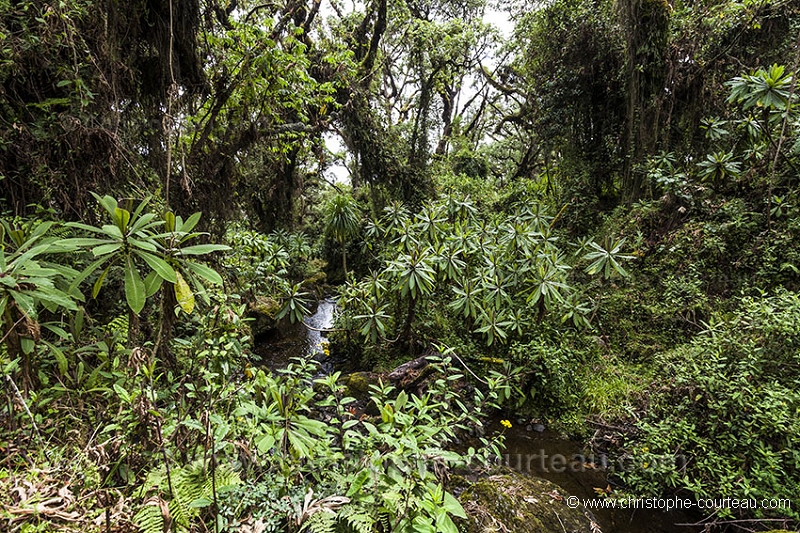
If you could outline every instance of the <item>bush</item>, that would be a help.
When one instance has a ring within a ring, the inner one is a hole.
[[[689,490],[696,498],[709,498],[724,495],[739,498],[797,498],[800,485],[800,452],[796,447],[800,434],[800,295],[780,289],[775,295],[741,298],[735,312],[713,317],[705,331],[691,342],[661,355],[656,362],[664,370],[658,381],[665,385],[654,396],[654,408],[639,425],[640,434],[630,452],[637,468],[623,475],[631,490],[639,494],[656,494],[664,487]],[[678,457],[678,468],[670,461],[658,463],[654,457]],[[796,510],[783,509],[775,512],[798,518]]]

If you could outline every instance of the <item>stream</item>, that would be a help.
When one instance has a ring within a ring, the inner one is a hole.
[[[553,432],[546,430],[538,432],[522,425],[515,425],[511,428],[505,430],[505,450],[501,463],[522,472],[544,478],[562,487],[567,494],[586,500],[599,498],[597,489],[601,491],[608,487],[607,472],[599,468],[565,468],[559,472],[554,471],[552,458],[558,455],[563,456],[568,464],[575,464],[576,455],[589,461],[593,458],[590,452],[582,448],[581,443],[567,439]],[[656,510],[606,509],[592,509],[591,511],[603,533],[694,533],[703,531],[703,527],[690,527],[675,525],[697,523],[702,517],[696,513],[675,510],[664,512]],[[489,426],[489,431],[498,432],[503,429],[497,420]],[[600,465],[601,457],[594,457],[595,463]]]
[[[596,489],[603,490],[608,486],[607,472],[599,468],[565,468],[561,471],[543,467],[546,463],[538,459],[543,453],[548,457],[560,455],[566,458],[567,463],[572,463],[575,455],[589,456],[578,442],[566,439],[548,430],[537,431],[523,424],[516,424],[510,429],[503,429],[498,420],[489,423],[488,432],[505,431],[505,450],[502,463],[524,473],[541,477],[553,482],[562,487],[566,493],[586,500],[599,498]],[[321,365],[321,373],[327,374],[333,371],[333,361],[325,354],[324,345],[327,341],[327,333],[318,331],[333,328],[336,310],[336,303],[331,297],[319,301],[314,313],[304,320],[312,329],[300,324],[281,323],[276,329],[259,338],[254,351],[260,356],[262,365],[274,370],[285,366],[288,360],[297,357],[315,358]],[[690,527],[675,525],[697,523],[701,518],[698,514],[681,511],[662,512],[657,510],[605,509],[592,509],[592,513],[604,533],[692,533],[703,531],[703,527]]]
[[[313,314],[307,317],[304,321],[310,328],[300,323],[290,324],[288,320],[279,321],[277,328],[259,337],[253,351],[260,357],[262,365],[273,370],[283,367],[293,358],[313,358],[320,362],[322,372],[327,374],[333,371],[332,362],[327,360],[324,349],[324,345],[327,341],[327,333],[318,330],[325,330],[333,328],[336,309],[335,299],[328,297],[317,302],[316,308]]]

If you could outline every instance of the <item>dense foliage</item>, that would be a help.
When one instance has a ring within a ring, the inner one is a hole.
[[[12,531],[91,530],[290,532],[455,532],[466,511],[452,493],[448,471],[485,464],[502,448],[502,435],[484,435],[487,416],[535,419],[636,467],[608,473],[604,497],[657,495],[790,499],[799,504],[800,270],[800,97],[800,4],[795,0],[591,0],[515,1],[494,7],[481,0],[373,0],[348,6],[336,1],[112,1],[0,1],[0,365],[4,390],[0,421],[0,523]],[[339,306],[330,339],[313,360],[262,359],[263,344],[302,324],[320,297],[333,294]],[[800,519],[796,507],[767,510],[708,509],[709,527],[743,523],[753,528]],[[428,366],[408,381],[386,372],[409,359]],[[490,16],[507,19],[507,28],[486,24]]]

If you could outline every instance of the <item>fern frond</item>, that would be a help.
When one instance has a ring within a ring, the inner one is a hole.
[[[376,521],[372,516],[362,509],[355,506],[344,506],[339,510],[338,517],[340,521],[345,523],[354,533],[374,533]]]
[[[241,479],[238,473],[233,468],[228,465],[217,465],[213,481],[211,476],[207,474],[204,486],[204,493],[209,497],[213,497],[214,487],[218,493],[222,490],[229,487],[237,485],[241,483]]]
[[[160,498],[151,498],[145,502],[133,518],[133,523],[139,528],[141,533],[163,533],[164,529],[164,519],[159,502]]]
[[[199,515],[200,509],[212,503],[215,484],[217,491],[240,483],[239,474],[228,465],[220,465],[216,469],[213,482],[210,473],[203,465],[202,461],[198,461],[180,468],[173,469],[169,481],[163,467],[154,470],[149,473],[144,484],[137,492],[138,497],[144,497],[153,486],[157,487],[162,494],[168,494],[171,480],[172,497],[168,504],[168,510],[173,525],[187,529],[191,528],[191,521]],[[145,513],[141,516],[146,522],[151,512],[148,508],[153,506],[146,503],[139,512]],[[143,527],[143,533],[153,533],[149,531],[145,532]],[[153,524],[148,523],[148,527]]]
[[[314,514],[306,520],[301,530],[306,533],[336,533],[336,529],[337,521],[336,514],[331,512],[322,511]]]
[[[197,508],[191,505],[197,500],[204,496],[205,474],[201,461],[178,469],[174,470],[172,476],[172,481],[173,497],[169,504],[169,509],[175,523],[188,528],[191,520],[198,513]]]

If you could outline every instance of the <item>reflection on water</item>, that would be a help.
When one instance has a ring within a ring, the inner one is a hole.
[[[288,320],[281,321],[276,328],[258,337],[253,351],[260,357],[262,365],[274,370],[283,367],[293,358],[301,357],[308,358],[314,358],[321,362],[323,371],[327,373],[332,370],[332,365],[327,361],[324,347],[327,342],[327,332],[317,330],[327,330],[333,328],[335,318],[336,306],[335,302],[331,297],[319,301],[314,313],[306,318],[305,322],[310,328],[300,323],[290,324]]]
[[[505,450],[502,460],[503,464],[524,473],[545,478],[559,485],[569,494],[585,500],[601,498],[598,493],[610,489],[607,477],[607,471],[603,469],[604,458],[582,448],[580,443],[563,438],[547,430],[540,432],[516,425],[510,429],[506,429]],[[702,517],[698,514],[684,511],[663,512],[655,510],[592,509],[591,512],[604,533],[692,533],[703,531],[702,527],[679,526],[675,524],[697,523]],[[504,429],[498,424],[491,425],[490,429],[498,432]]]

